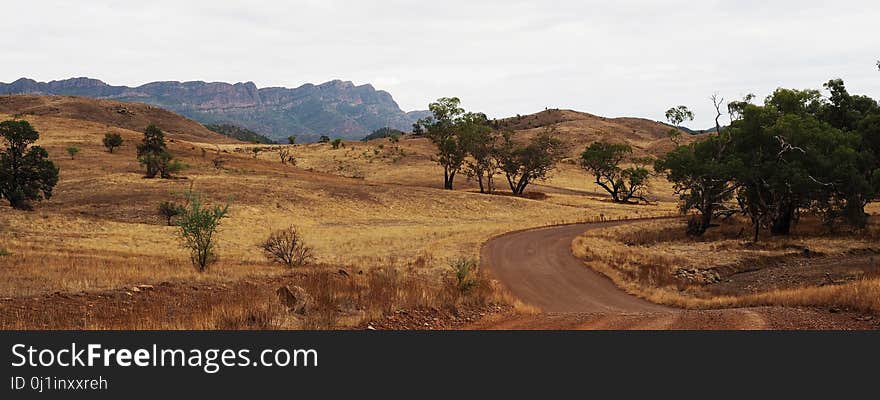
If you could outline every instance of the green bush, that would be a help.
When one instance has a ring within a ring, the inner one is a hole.
[[[461,257],[450,261],[450,268],[455,278],[457,289],[462,293],[470,292],[478,283],[478,264],[474,259],[466,257]]]
[[[210,207],[203,204],[200,193],[189,191],[184,194],[187,199],[187,203],[178,219],[177,224],[180,228],[180,234],[183,246],[190,251],[192,262],[199,272],[204,272],[208,266],[216,260],[216,239],[215,235],[222,219],[228,215],[229,204]]]

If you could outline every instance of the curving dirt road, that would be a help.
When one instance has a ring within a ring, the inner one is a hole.
[[[871,329],[872,325],[854,323],[852,316],[844,314],[831,314],[823,310],[776,307],[764,307],[717,310],[682,310],[655,304],[628,294],[616,286],[607,277],[586,267],[582,261],[572,255],[570,247],[573,239],[587,230],[635,222],[618,222],[579,224],[548,227],[509,233],[491,239],[482,248],[481,261],[512,294],[525,303],[539,308],[542,313],[509,316],[475,325],[474,329]]]

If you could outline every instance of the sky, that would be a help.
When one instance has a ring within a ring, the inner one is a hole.
[[[389,91],[404,110],[426,109],[428,103],[442,96],[459,96],[465,108],[498,117],[532,113],[548,108],[567,108],[609,117],[632,116],[663,120],[666,108],[680,104],[689,106],[697,115],[690,128],[713,127],[715,114],[709,98],[713,93],[732,101],[752,92],[762,98],[778,87],[817,88],[831,78],[843,78],[850,92],[880,98],[880,74],[875,63],[880,57],[880,1],[757,1],[753,0],[699,1],[514,1],[449,0],[432,2],[388,0],[220,1],[68,1],[27,0],[5,3],[0,46],[4,54],[0,67],[0,82],[10,82],[23,76],[43,81],[88,75],[111,84],[135,86],[156,80],[254,82],[260,87],[297,85],[343,79]]]

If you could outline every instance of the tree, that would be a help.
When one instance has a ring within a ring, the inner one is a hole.
[[[48,153],[41,146],[31,146],[39,137],[38,133],[27,121],[13,120],[8,120],[0,123],[0,134],[7,146],[0,154],[0,198],[5,198],[13,208],[23,210],[32,210],[32,202],[51,198],[54,186],[58,183],[58,168],[48,158]]]
[[[292,226],[285,229],[272,232],[265,242],[260,246],[269,260],[291,267],[304,265],[314,260],[313,252],[313,248],[304,243],[302,235],[296,227]]]
[[[168,226],[173,226],[172,221],[175,216],[182,214],[185,210],[183,206],[173,202],[165,201],[159,205],[158,210],[159,214],[165,218]]]
[[[164,179],[170,178],[171,174],[168,168],[169,164],[173,157],[168,151],[164,139],[164,133],[157,126],[150,124],[145,131],[142,143],[137,145],[137,156],[140,163],[146,167],[146,178],[153,178],[157,175]]]
[[[290,135],[292,136],[288,136],[287,141],[288,139],[288,144],[289,144],[293,145],[297,143],[296,142],[297,136],[295,135]]]
[[[121,135],[117,133],[106,133],[103,139],[103,144],[108,150],[112,155],[115,148],[121,147],[123,143],[123,139]]]
[[[630,203],[634,200],[647,201],[644,196],[649,183],[650,173],[644,166],[647,161],[646,159],[631,159],[632,149],[628,144],[614,144],[602,141],[592,143],[581,155],[580,161],[581,167],[592,174],[595,178],[595,183],[609,193],[614,203]],[[628,159],[637,165],[622,169],[621,163]]]
[[[215,253],[216,243],[215,235],[221,222],[228,214],[229,205],[209,207],[203,204],[200,194],[190,190],[184,194],[187,202],[178,218],[177,224],[180,229],[180,235],[183,246],[190,251],[191,261],[199,272],[204,272],[210,264],[214,262],[217,258]]]
[[[561,159],[564,151],[564,144],[556,137],[554,128],[547,128],[529,141],[527,145],[522,145],[515,142],[512,133],[508,131],[502,134],[502,140],[497,153],[499,167],[504,173],[513,194],[522,195],[528,184],[536,180],[545,179],[547,174],[554,168],[556,163]]]
[[[685,105],[680,105],[676,107],[673,107],[666,111],[665,115],[670,124],[676,127],[668,132],[669,136],[676,145],[679,145],[681,133],[680,128],[682,123],[686,121],[691,121],[694,119],[694,115]]]
[[[476,113],[467,113],[459,123],[459,135],[462,146],[471,159],[465,160],[464,171],[468,176],[477,180],[481,193],[492,193],[494,189],[494,176],[498,170],[498,165],[496,157],[498,141],[498,136],[492,130],[490,122],[484,114]]]
[[[733,182],[732,169],[726,156],[726,138],[719,135],[685,146],[681,146],[657,160],[654,167],[658,173],[665,173],[668,181],[673,183],[673,187],[681,202],[680,209],[683,214],[693,209],[699,213],[698,217],[688,223],[688,235],[701,236],[711,227],[716,216],[729,211],[726,203],[731,200],[737,187]]]
[[[76,153],[77,155],[80,151],[79,147],[71,146],[66,148],[66,151],[72,160],[73,158],[74,160]]]
[[[330,140],[329,136],[324,135],[320,136],[318,143],[326,143],[330,142]]]
[[[444,168],[444,189],[452,190],[455,176],[460,170],[467,154],[466,149],[462,145],[457,134],[460,122],[465,113],[464,109],[460,107],[460,100],[454,97],[450,98],[443,97],[428,105],[432,115],[421,119],[413,126],[414,134],[424,134],[438,147],[437,162]]]
[[[253,157],[255,160],[262,151],[263,151],[263,148],[259,147],[254,147],[250,149],[252,150]]]
[[[331,144],[332,149],[337,149],[344,146],[341,139],[337,138],[332,141]]]

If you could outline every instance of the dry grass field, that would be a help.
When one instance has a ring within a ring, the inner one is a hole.
[[[409,137],[345,143],[336,150],[330,144],[258,145],[239,143],[206,130],[196,123],[145,105],[62,97],[0,96],[0,120],[16,117],[28,120],[42,134],[38,144],[45,147],[61,172],[53,197],[25,213],[0,204],[0,328],[166,329],[279,329],[360,327],[415,328],[460,327],[488,312],[528,310],[480,272],[478,290],[464,295],[451,288],[449,261],[461,257],[477,258],[481,245],[489,238],[510,231],[561,223],[672,215],[677,209],[669,182],[653,179],[649,205],[612,204],[573,160],[588,143],[601,137],[630,142],[638,155],[658,155],[669,145],[663,125],[636,119],[608,119],[580,113],[553,110],[503,121],[526,137],[550,123],[570,145],[570,158],[563,161],[547,180],[530,186],[525,197],[506,196],[506,183],[497,176],[498,195],[481,194],[464,174],[457,177],[455,191],[442,190],[442,170],[432,159],[434,151],[427,139]],[[694,308],[771,304],[794,305],[838,304],[867,310],[880,311],[876,265],[878,225],[865,232],[828,236],[806,220],[789,239],[767,238],[752,246],[741,233],[741,221],[723,225],[700,242],[685,238],[680,223],[666,220],[592,231],[573,242],[573,251],[626,290],[653,301]],[[190,263],[176,232],[156,211],[160,202],[180,200],[182,192],[190,189],[203,193],[210,204],[230,203],[230,212],[219,230],[219,261],[200,274]],[[144,179],[134,150],[149,122],[166,129],[169,151],[187,167],[172,180]],[[290,269],[268,262],[258,246],[272,231],[292,225],[298,226],[317,256],[314,265]],[[292,315],[275,293],[282,286],[302,287],[314,301],[308,315]],[[122,135],[126,143],[111,155],[100,142],[108,131]],[[288,150],[296,159],[296,166],[279,162],[279,151]],[[82,150],[71,159],[64,150],[72,145]],[[847,259],[846,269],[826,260]]]
[[[864,230],[831,233],[812,217],[804,217],[790,237],[761,236],[757,244],[751,241],[749,225],[743,220],[734,218],[707,232],[705,237],[696,239],[685,236],[684,221],[663,220],[643,223],[639,227],[621,226],[587,232],[572,243],[572,250],[587,266],[603,273],[628,292],[655,302],[687,308],[711,308],[772,305],[795,306],[834,306],[868,312],[880,312],[880,225],[875,220]],[[877,215],[877,206],[868,209]]]
[[[481,244],[490,237],[509,231],[557,223],[670,214],[675,204],[664,200],[647,206],[624,206],[613,204],[589,185],[590,178],[573,165],[563,164],[549,181],[526,190],[541,193],[533,198],[478,194],[463,175],[457,179],[458,191],[441,191],[442,171],[431,159],[431,145],[424,139],[404,139],[395,144],[386,139],[369,142],[347,142],[338,150],[327,144],[268,146],[255,158],[248,146],[193,127],[191,120],[164,114],[151,121],[138,117],[149,111],[115,102],[53,97],[38,104],[28,95],[25,110],[13,112],[7,96],[0,120],[17,116],[27,120],[42,134],[38,144],[45,147],[61,172],[54,196],[31,212],[15,211],[4,205],[0,210],[0,246],[6,254],[0,257],[0,299],[36,298],[50,294],[94,293],[162,283],[202,285],[232,285],[252,279],[273,279],[291,273],[288,269],[267,262],[258,246],[272,231],[296,224],[315,251],[317,264],[358,273],[390,268],[436,283],[447,274],[449,259],[462,256],[476,257]],[[180,192],[191,189],[204,193],[211,204],[231,203],[229,218],[223,220],[219,234],[219,261],[204,273],[195,272],[179,242],[176,228],[167,226],[156,210],[161,201],[180,200]],[[144,179],[134,151],[147,123],[174,127],[167,132],[169,151],[187,166],[175,180]],[[100,143],[107,132],[121,133],[126,143],[111,155]],[[297,166],[282,165],[276,151],[287,146],[297,159]],[[179,322],[154,322],[147,327],[185,327]],[[82,149],[72,160],[63,150],[71,145]],[[122,106],[134,115],[115,112]],[[89,322],[87,327],[101,327],[101,323]],[[201,321],[193,326],[215,326]],[[197,132],[179,131],[189,126]]]

